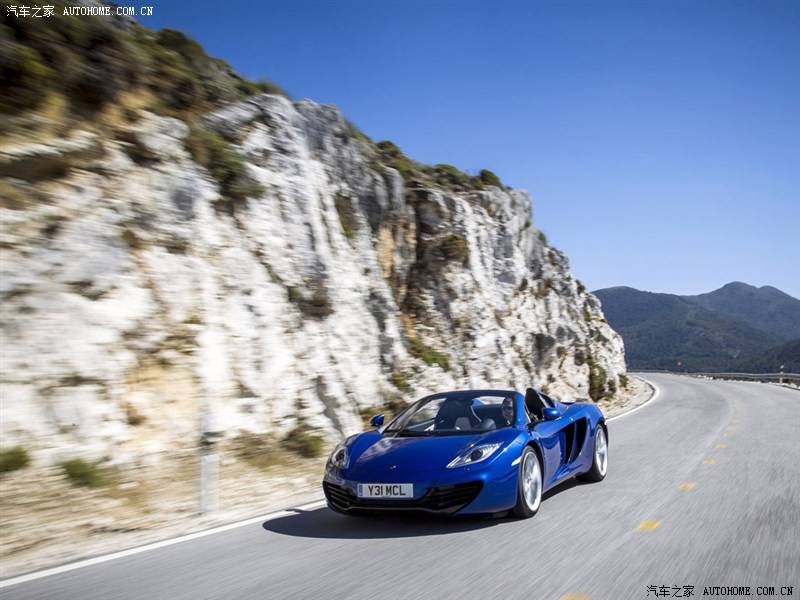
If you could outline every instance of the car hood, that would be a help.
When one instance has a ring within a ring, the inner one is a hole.
[[[509,436],[501,431],[464,435],[420,437],[404,437],[384,436],[377,432],[370,432],[362,434],[353,442],[347,476],[355,478],[369,477],[372,473],[385,475],[391,473],[393,478],[399,480],[407,476],[420,476],[427,472],[442,470],[461,452],[470,446],[485,443],[502,442],[514,437],[514,433],[509,429]]]

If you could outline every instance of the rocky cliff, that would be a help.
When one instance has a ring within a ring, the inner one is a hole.
[[[407,159],[391,144],[375,144],[356,131],[335,107],[265,93],[226,104],[191,121],[129,107],[108,126],[83,121],[59,135],[5,135],[0,146],[2,357],[0,367],[3,445],[23,444],[43,457],[81,455],[127,461],[197,444],[199,432],[283,432],[298,427],[320,430],[332,439],[362,427],[361,414],[435,390],[469,387],[545,387],[550,393],[574,399],[612,395],[625,368],[622,341],[606,323],[597,300],[571,275],[567,260],[532,223],[531,199],[525,191],[506,189],[494,176],[470,177],[449,167],[427,168]]]

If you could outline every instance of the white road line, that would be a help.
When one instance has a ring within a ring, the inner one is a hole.
[[[318,500],[293,508],[279,511],[262,516],[252,518],[175,538],[164,540],[125,550],[34,572],[0,581],[0,589],[20,584],[90,566],[141,553],[204,537],[248,525],[264,522],[291,515],[297,511],[314,510],[325,505],[325,500]]]
[[[0,581],[0,589],[83,568],[157,549],[219,533],[244,526],[260,523],[291,515],[298,510],[314,510],[325,506],[325,500],[321,499],[290,509],[282,510],[262,516],[248,519],[228,524],[186,535],[156,542],[117,552],[38,571]],[[606,419],[612,421],[629,415],[652,403],[660,395],[660,388],[650,381],[646,382],[654,387],[654,395],[644,403],[625,413]]]
[[[660,393],[660,388],[656,384],[651,381],[640,378],[641,379],[653,387],[654,392],[650,399],[638,406],[622,414],[611,417],[607,419],[607,423],[608,422],[627,416],[647,406],[656,400]]]

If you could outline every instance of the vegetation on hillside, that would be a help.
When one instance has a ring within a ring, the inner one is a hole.
[[[589,396],[594,402],[598,402],[602,399],[608,397],[613,397],[616,392],[616,383],[608,378],[606,370],[601,366],[597,362],[591,354],[587,354],[586,358],[586,362],[589,368]]]
[[[247,174],[244,157],[220,135],[203,127],[195,125],[191,127],[189,135],[185,141],[186,147],[196,162],[206,168],[219,183],[223,207],[231,211],[235,211],[235,207],[249,197],[255,197],[261,195],[264,190],[262,186]]]
[[[767,373],[779,372],[782,366],[785,373],[800,373],[800,339],[776,346],[734,362],[730,370],[734,372]]]
[[[271,81],[252,81],[236,73],[226,61],[208,56],[200,44],[178,30],[152,31],[133,21],[121,22],[107,17],[65,16],[62,9],[70,3],[59,0],[53,2],[56,14],[49,19],[21,18],[0,14],[0,74],[4,83],[0,96],[0,113],[12,117],[51,104],[59,107],[67,121],[88,120],[111,104],[126,104],[125,96],[135,96],[137,107],[195,122],[197,117],[223,104],[261,93],[286,94]],[[485,168],[476,175],[470,175],[449,164],[424,165],[410,159],[390,140],[374,143],[350,123],[350,133],[370,147],[376,167],[381,164],[397,169],[409,185],[441,188],[449,191],[466,192],[504,187],[497,175]],[[211,134],[194,127],[189,147],[196,159],[210,170],[220,183],[228,208],[232,209],[243,198],[257,194],[260,190],[243,173],[242,158]],[[351,238],[356,230],[344,219],[344,234]],[[13,119],[5,119],[0,130],[14,126]]]
[[[0,450],[0,474],[22,469],[30,464],[30,456],[28,452],[25,448],[18,446]]]
[[[459,192],[466,192],[483,190],[493,187],[505,188],[498,176],[491,171],[485,169],[481,170],[477,176],[472,176],[449,164],[426,165],[415,161],[406,156],[398,146],[391,141],[385,140],[373,144],[377,162],[397,170],[410,187],[434,187]]]
[[[4,84],[0,97],[0,112],[10,114],[38,107],[54,95],[66,98],[71,113],[81,115],[94,112],[117,100],[123,91],[142,91],[152,95],[151,109],[178,116],[206,111],[215,106],[261,92],[282,93],[279,87],[268,81],[254,82],[240,76],[223,60],[209,57],[198,43],[179,31],[167,29],[155,33],[133,22],[123,28],[108,17],[64,16],[62,8],[69,3],[54,0],[55,16],[47,19],[23,18],[0,14],[0,70]]]
[[[446,371],[450,370],[449,358],[444,354],[425,344],[422,340],[417,337],[408,337],[410,354],[415,357],[421,360],[428,365],[437,365]]]
[[[106,474],[100,465],[96,463],[89,462],[81,458],[73,458],[60,463],[65,475],[70,481],[74,485],[93,488],[102,486],[107,482]]]

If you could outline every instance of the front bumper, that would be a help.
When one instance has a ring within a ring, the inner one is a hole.
[[[341,470],[333,469],[327,470],[323,483],[323,490],[329,506],[338,512],[361,511],[418,511],[440,514],[484,514],[500,512],[512,508],[517,500],[517,466],[494,465],[490,468],[477,468],[465,467],[442,473],[430,474],[415,481],[410,477],[401,474],[390,478],[386,475],[371,475],[359,483],[404,483],[413,482],[416,494],[410,499],[385,499],[359,498],[356,492],[359,481],[350,478]]]
[[[465,483],[432,487],[418,498],[406,500],[359,498],[351,487],[346,485],[338,485],[324,480],[323,489],[329,506],[341,512],[347,512],[353,510],[401,510],[422,511],[431,513],[450,514],[457,512],[475,500],[483,488],[483,481],[474,481]]]

